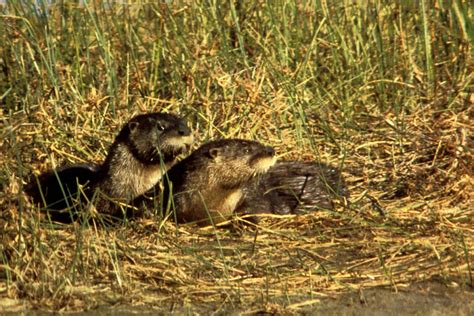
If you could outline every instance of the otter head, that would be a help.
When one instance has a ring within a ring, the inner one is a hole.
[[[166,163],[173,161],[175,157],[192,144],[193,138],[185,120],[175,115],[166,113],[151,113],[136,116],[129,121],[122,129],[116,140],[124,142],[129,149],[136,158],[143,163],[148,164],[158,164],[162,161]]]
[[[224,187],[230,188],[239,186],[248,181],[257,174],[265,173],[276,161],[274,148],[265,146],[258,142],[254,141],[238,139],[222,139],[205,144],[201,148],[205,153],[208,160],[207,164],[208,174],[215,177],[214,181]]]

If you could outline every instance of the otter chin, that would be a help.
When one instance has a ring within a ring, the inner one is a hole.
[[[194,138],[192,134],[185,136],[171,137],[167,139],[165,144],[162,145],[164,146],[168,146],[171,148],[179,148],[186,149],[190,147],[193,144]]]
[[[255,159],[255,161],[253,163],[253,167],[259,173],[265,173],[273,166],[274,166],[277,161],[277,158],[273,156],[271,157],[262,157]]]

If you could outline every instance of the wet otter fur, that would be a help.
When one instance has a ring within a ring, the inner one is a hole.
[[[34,202],[42,204],[49,210],[62,210],[76,204],[79,196],[83,196],[82,202],[93,200],[95,208],[99,213],[118,215],[119,209],[117,202],[126,203],[150,189],[161,179],[162,175],[175,162],[175,158],[188,146],[192,143],[193,137],[185,121],[175,115],[166,113],[149,113],[134,117],[125,124],[115,139],[104,162],[100,165],[78,165],[62,168],[48,172],[31,181],[26,187],[26,192],[32,197]],[[79,194],[80,189],[83,194]]]
[[[168,201],[172,196],[172,202],[174,206],[174,216],[179,223],[194,222],[201,226],[217,224],[227,220],[232,216],[242,201],[244,194],[242,188],[257,175],[265,173],[276,161],[273,148],[265,146],[255,141],[236,139],[223,139],[209,142],[203,145],[172,167],[163,178],[163,201]],[[157,187],[157,191],[161,189]]]
[[[257,178],[243,189],[245,196],[239,208],[238,212],[248,214],[262,214],[266,213],[279,214],[301,214],[320,209],[334,209],[333,201],[336,199],[345,199],[347,202],[349,198],[349,193],[339,170],[326,164],[318,162],[288,161],[278,161],[275,165],[270,168],[268,172]]]

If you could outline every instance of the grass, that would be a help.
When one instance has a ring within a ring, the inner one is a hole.
[[[1,118],[0,229],[3,233],[0,248],[0,298],[18,300],[30,308],[80,311],[117,303],[151,306],[167,311],[218,311],[243,310],[275,312],[301,312],[328,297],[355,290],[386,286],[397,290],[415,282],[435,278],[473,286],[472,271],[474,255],[473,164],[473,11],[468,1],[421,1],[414,3],[335,1],[313,1],[245,2],[185,1],[106,6],[93,1],[81,6],[71,0],[38,7],[10,0],[0,17],[0,88]],[[102,161],[116,132],[132,115],[150,111],[171,111],[186,115],[201,142],[212,138],[237,137],[256,139],[275,147],[283,159],[319,160],[341,166],[350,188],[353,206],[296,217],[266,217],[256,230],[244,227],[240,232],[175,225],[170,221],[143,219],[117,227],[104,227],[101,223],[60,225],[47,221],[28,201],[21,190],[29,174],[69,163]]]

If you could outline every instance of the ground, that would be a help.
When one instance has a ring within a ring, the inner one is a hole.
[[[474,158],[473,13],[470,1],[314,1],[263,2],[173,1],[104,6],[99,2],[58,1],[44,8],[26,1],[10,1],[0,7],[0,162],[0,313],[11,311],[127,312],[155,309],[162,312],[280,314],[378,314],[383,312],[420,315],[473,314],[474,220]],[[350,193],[350,204],[335,198],[334,210],[315,209],[307,215],[267,216],[256,226],[240,224],[236,218],[230,228],[199,228],[191,224],[179,226],[157,213],[116,225],[103,224],[100,216],[88,221],[64,225],[50,222],[44,212],[23,193],[23,188],[35,175],[61,165],[102,162],[119,128],[134,115],[154,111],[174,112],[186,118],[196,136],[195,148],[207,140],[232,137],[256,140],[275,148],[280,160],[320,161],[340,168]]]

